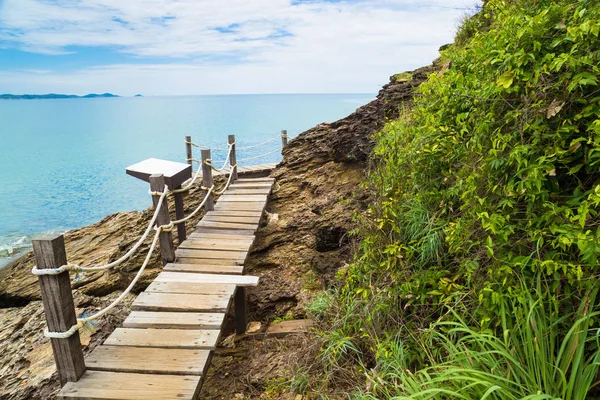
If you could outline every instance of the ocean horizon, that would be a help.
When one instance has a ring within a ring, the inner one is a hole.
[[[195,143],[217,148],[226,147],[227,134],[235,134],[239,147],[250,146],[279,135],[282,129],[286,129],[290,138],[322,122],[334,122],[375,98],[375,94],[267,94],[158,96],[99,98],[0,100],[0,182],[0,269],[30,249],[32,236],[50,232],[63,232],[94,223],[115,212],[142,210],[152,205],[146,183],[125,174],[126,167],[150,157],[185,162],[185,136],[190,135]],[[251,157],[277,150],[281,143],[277,139],[265,146],[238,152],[238,158]],[[275,153],[250,161],[246,165],[281,161],[281,154]],[[224,154],[216,151],[213,156],[216,162],[222,161]]]

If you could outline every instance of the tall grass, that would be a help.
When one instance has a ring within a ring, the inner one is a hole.
[[[592,390],[599,384],[598,371],[600,364],[600,330],[594,326],[594,320],[600,313],[593,310],[598,289],[589,290],[580,302],[577,311],[561,315],[555,299],[543,295],[539,287],[530,292],[526,299],[506,301],[502,304],[502,323],[498,332],[473,330],[457,313],[451,311],[451,320],[434,323],[425,333],[421,345],[430,365],[413,373],[406,368],[405,350],[399,342],[389,347],[391,352],[370,375],[372,390],[354,397],[363,400],[379,398],[402,399],[487,399],[507,400],[526,399],[536,400],[547,399],[580,400],[593,398]]]

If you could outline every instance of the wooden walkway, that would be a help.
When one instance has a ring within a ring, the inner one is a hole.
[[[194,399],[198,397],[210,360],[218,342],[228,310],[235,298],[236,330],[242,333],[247,325],[245,287],[258,285],[258,277],[243,276],[244,264],[252,245],[274,181],[272,178],[243,178],[235,181],[219,199],[213,210],[206,213],[193,233],[176,250],[176,262],[167,264],[151,285],[134,300],[131,313],[125,320],[122,327],[118,328],[84,360],[88,371],[76,382],[69,382],[59,391],[58,399]],[[247,172],[257,172],[272,167],[265,164]],[[246,173],[241,167],[239,173]]]

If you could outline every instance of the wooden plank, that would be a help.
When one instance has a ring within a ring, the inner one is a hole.
[[[217,265],[230,266],[232,263],[232,259],[212,259],[192,257],[180,257],[177,262],[184,264],[192,264]],[[236,260],[233,264],[243,265],[243,261],[238,262]]]
[[[162,269],[165,271],[176,272],[199,273],[227,274],[240,275],[242,274],[244,269],[243,265],[217,265],[195,264],[169,263]]]
[[[158,400],[191,399],[195,397],[201,378],[197,376],[163,375],[156,375],[129,373],[120,373],[96,371],[87,371],[78,382],[70,382],[62,388],[58,395],[58,399],[83,400],[145,400],[149,399]]]
[[[202,221],[207,221],[222,222],[233,223],[250,224],[257,225],[260,221],[261,217],[251,216],[232,216],[210,215],[205,215],[202,219]]]
[[[219,197],[219,202],[266,202],[268,195],[241,195],[231,194],[227,192]]]
[[[65,332],[77,323],[69,273],[65,272],[58,275],[51,275],[39,276],[40,288],[46,320],[50,331],[57,332]],[[51,343],[60,381],[63,385],[69,381],[77,381],[86,371],[79,335],[77,334],[64,339],[51,339]],[[38,237],[32,241],[37,267],[41,269],[54,269],[67,264],[66,252],[64,242],[64,236],[55,234]]]
[[[274,323],[270,325],[267,329],[265,334],[269,336],[282,337],[294,333],[307,333],[314,324],[313,320],[291,320],[289,321],[283,321],[279,323]]]
[[[262,217],[263,213],[259,211],[250,211],[222,210],[215,210],[206,213],[205,216],[211,215],[214,216],[233,216],[254,217]]]
[[[202,171],[203,187],[209,188],[213,186],[212,168],[205,162],[211,158],[211,149],[202,149],[201,154],[202,166],[201,164]],[[214,197],[213,193],[208,193],[204,209],[207,211],[214,210]]]
[[[159,235],[159,245],[162,261],[164,265],[175,260],[175,247],[173,241],[173,236],[171,231],[162,231]],[[165,187],[165,177],[161,174],[154,174],[149,177],[150,186],[150,190],[156,192],[163,192]],[[170,224],[170,215],[167,201],[164,201],[161,206],[156,219],[157,226],[162,226]],[[155,211],[161,197],[152,195],[152,199]]]
[[[147,348],[123,346],[112,346],[104,345],[96,348],[86,359],[87,369],[101,371],[179,375],[194,375],[201,376],[205,368],[210,352],[209,350]]]
[[[205,250],[183,249],[176,250],[176,255],[180,263],[210,264],[215,265],[222,265],[226,264],[231,265],[243,265],[249,252],[231,251]],[[207,260],[219,260],[216,262],[207,262]]]
[[[237,235],[241,236],[254,237],[254,231],[250,230],[242,230],[220,229],[200,227],[196,229],[195,233],[205,234],[218,234]]]
[[[258,228],[258,224],[236,223],[228,222],[224,222],[210,221],[201,220],[197,225],[197,227],[216,229],[241,230],[256,231]]]
[[[239,240],[233,241],[225,239],[207,239],[203,240],[194,238],[190,238],[181,244],[178,248],[185,249],[195,249],[229,251],[243,251],[248,252],[252,244],[252,240]]]
[[[233,183],[230,185],[230,189],[243,189],[262,188],[266,188],[271,189],[273,185],[272,183],[266,182],[268,183],[262,182],[257,182],[255,183],[249,182],[247,183]]]
[[[271,189],[232,189],[230,188],[226,193],[229,195],[269,195],[271,191]]]
[[[228,243],[244,242],[248,242],[253,243],[255,236],[253,235],[240,234],[239,231],[236,231],[232,234],[228,233],[224,233],[220,231],[216,233],[201,233],[196,231],[191,234],[190,238],[194,240],[222,240]]]
[[[247,257],[248,251],[240,251],[218,250],[198,250],[180,249],[175,252],[178,257],[194,257],[208,259],[227,259],[236,261],[239,260],[243,260]]]
[[[124,328],[117,328],[106,340],[104,345],[109,346],[124,346],[147,347],[152,347],[176,349],[203,349],[212,350],[216,347],[220,332],[219,330],[202,330],[180,329],[146,329]]]
[[[158,282],[154,281],[150,285],[145,292],[171,293],[207,294],[229,296],[233,296],[236,286],[234,285],[226,285],[218,283],[207,283],[209,284],[201,283],[177,282]]]
[[[258,211],[262,212],[266,206],[266,202],[234,202],[218,201],[215,206],[215,210],[224,210],[247,211]]]
[[[175,312],[132,311],[123,323],[123,328],[143,328],[166,329],[220,329],[223,323],[225,315],[224,313],[205,313],[185,312],[181,313]]]
[[[276,180],[274,178],[264,177],[261,178],[241,178],[236,180],[235,182],[238,183],[254,183],[258,182],[265,183],[271,183],[275,181]]]
[[[161,272],[156,279],[157,282],[178,282],[201,283],[217,283],[241,286],[258,286],[259,277],[253,276],[226,275],[216,274],[195,274],[171,272]]]
[[[225,312],[229,307],[231,296],[221,295],[188,294],[151,292],[141,292],[132,305],[132,310],[139,311],[162,311],[185,312]],[[199,283],[228,283],[226,282],[220,282],[216,278],[212,281],[203,281],[190,279],[200,274],[191,274],[183,273],[184,275],[189,277],[188,281],[183,279],[175,280],[162,279],[163,282],[185,282],[187,281]],[[167,274],[182,274],[180,273],[173,273],[163,272]]]
[[[234,297],[235,320],[236,330],[236,334],[240,335],[245,334],[248,323],[248,309],[246,291],[246,287],[237,287]]]

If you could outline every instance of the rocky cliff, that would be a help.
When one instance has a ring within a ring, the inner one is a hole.
[[[394,77],[380,92],[375,100],[345,118],[335,122],[321,124],[301,134],[290,142],[284,153],[284,159],[271,175],[278,179],[268,207],[268,217],[256,236],[257,240],[247,265],[247,272],[261,277],[260,286],[249,292],[251,319],[264,322],[291,315],[296,318],[304,316],[303,305],[315,291],[330,285],[336,270],[351,261],[355,250],[348,232],[354,228],[353,215],[365,207],[369,195],[360,190],[373,144],[371,137],[390,119],[397,117],[401,106],[410,103],[415,89],[432,70],[429,66],[412,72],[410,79]],[[42,335],[44,320],[37,279],[29,273],[34,263],[31,253],[0,270],[0,399],[50,399],[58,388],[50,344]],[[289,366],[285,346],[268,340],[249,346],[242,341],[236,345],[246,350],[235,355],[216,356],[203,392],[205,397],[213,399],[258,398],[267,380],[278,377]],[[109,262],[116,259],[131,247],[151,217],[151,210],[114,214],[93,225],[66,233],[68,261],[87,265]],[[74,283],[76,308],[92,312],[105,306],[127,286],[145,255],[147,243],[135,257],[113,270],[88,274]],[[134,295],[98,323],[97,333],[81,338],[88,352],[101,342],[124,319]],[[136,290],[141,291],[153,280],[160,268],[160,263],[156,254]],[[187,213],[201,200],[200,190],[194,189],[186,200]],[[190,221],[189,230],[197,221]]]

